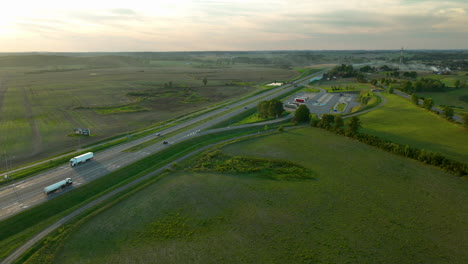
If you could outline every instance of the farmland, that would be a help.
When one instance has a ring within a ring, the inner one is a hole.
[[[272,135],[231,144],[220,149],[227,155],[290,161],[311,171],[313,179],[273,180],[254,172],[222,173],[210,171],[180,169],[124,200],[65,229],[59,240],[50,240],[46,249],[33,256],[29,263],[38,263],[46,259],[55,263],[122,263],[155,261],[166,263],[339,263],[347,262],[364,263],[462,263],[468,261],[468,256],[464,246],[467,242],[466,224],[467,210],[466,192],[468,187],[464,179],[455,177],[433,167],[387,153],[352,140],[316,128],[300,128]],[[195,159],[179,167],[198,165],[200,160]]]
[[[2,155],[6,154],[7,158],[15,166],[75,149],[125,132],[138,130],[162,121],[171,119],[260,89],[255,84],[275,79],[290,79],[297,75],[295,71],[276,67],[252,64],[218,65],[214,63],[182,61],[161,61],[123,56],[65,56],[43,55],[0,56],[0,145],[2,145]],[[92,137],[71,137],[74,128],[91,128]],[[206,85],[202,82],[204,78],[208,79]]]
[[[383,106],[360,117],[363,127],[363,132],[381,137],[397,143],[404,144],[444,154],[451,158],[466,162],[468,155],[468,145],[461,142],[468,142],[468,135],[465,128],[460,125],[451,123],[442,117],[416,106],[396,95],[385,95],[387,99],[387,103]]]

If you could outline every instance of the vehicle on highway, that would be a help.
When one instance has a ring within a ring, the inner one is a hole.
[[[44,188],[44,193],[47,195],[54,192],[59,189],[62,189],[70,185],[72,185],[73,182],[71,178],[66,178],[68,179],[63,180],[51,185]]]
[[[70,163],[71,167],[73,167],[81,163],[91,160],[94,156],[93,152],[89,152],[75,157],[71,159],[70,158]]]
[[[168,141],[163,141],[163,144],[168,144]]]

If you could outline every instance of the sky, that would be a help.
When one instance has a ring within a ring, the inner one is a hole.
[[[155,0],[82,0],[78,1],[50,0],[3,1],[0,11],[0,52],[27,52],[32,51],[77,52],[160,51],[285,50],[352,50],[407,49],[468,49],[468,0],[427,1],[423,0],[267,0],[176,0],[169,1]]]

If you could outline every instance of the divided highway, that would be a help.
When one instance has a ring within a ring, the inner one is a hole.
[[[120,168],[128,165],[147,156],[158,152],[167,147],[169,145],[158,144],[154,144],[139,151],[135,152],[122,152],[129,148],[158,137],[156,133],[146,137],[96,153],[95,158],[91,161],[72,168],[67,164],[15,183],[0,188],[0,220],[7,218],[15,214],[60,195],[61,191],[47,196],[43,192],[43,188],[66,178],[73,178],[73,186],[67,190],[79,187]],[[258,95],[240,101],[232,104],[224,108],[215,110],[166,129],[159,131],[163,136],[202,121],[207,120],[199,125],[170,137],[163,138],[171,145],[180,142],[196,135],[201,131],[206,129],[220,122],[228,119],[246,110],[245,107],[249,108],[256,107],[258,100],[267,100],[288,92],[294,89],[294,85],[288,84]],[[298,85],[308,82],[309,78],[323,74],[324,70],[297,81]]]

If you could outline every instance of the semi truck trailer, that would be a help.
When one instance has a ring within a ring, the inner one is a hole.
[[[59,189],[62,189],[72,184],[73,183],[71,178],[68,178],[66,179],[51,185],[44,188],[44,193],[48,195],[49,194],[54,192]]]
[[[94,156],[93,152],[89,152],[75,157],[71,159],[70,160],[70,164],[72,167],[84,162],[85,162],[92,159]]]

